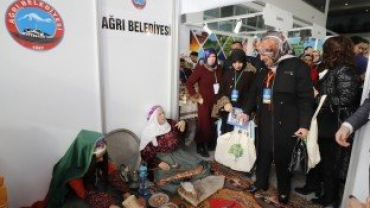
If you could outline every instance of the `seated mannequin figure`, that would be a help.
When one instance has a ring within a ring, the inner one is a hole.
[[[148,173],[150,177],[151,173],[154,177],[154,181],[159,185],[161,189],[168,191],[172,193],[176,192],[180,184],[179,182],[186,180],[195,180],[209,175],[210,171],[210,164],[207,162],[202,160],[179,148],[180,141],[179,140],[179,134],[185,132],[185,122],[182,120],[176,123],[176,122],[170,119],[166,119],[164,112],[161,106],[155,106],[151,108],[147,118],[148,122],[141,135],[140,148],[142,158],[148,165],[149,170],[154,170]]]
[[[53,174],[46,201],[46,208],[68,207],[115,208],[120,207],[123,200],[123,194],[128,193],[128,184],[125,183],[120,176],[120,172],[111,161],[108,160],[108,155],[106,151],[106,146],[101,133],[82,130],[65,154],[53,168]]]

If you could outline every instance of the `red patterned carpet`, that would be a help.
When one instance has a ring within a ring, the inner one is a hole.
[[[226,167],[215,162],[212,162],[212,169],[215,175],[224,175],[226,178],[224,188],[217,192],[205,201],[200,204],[197,208],[321,208],[321,206],[312,203],[295,194],[291,194],[290,198],[290,202],[286,205],[279,203],[277,197],[277,191],[275,187],[271,187],[266,191],[260,191],[254,196],[243,190],[253,182],[249,178],[245,176],[240,172],[232,170]],[[179,208],[195,208],[178,196],[174,196],[171,200],[179,206]]]

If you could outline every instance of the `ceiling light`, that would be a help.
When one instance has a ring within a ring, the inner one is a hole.
[[[242,25],[242,20],[240,19],[238,19],[236,23],[235,30],[234,28],[234,33],[239,33],[240,30]]]
[[[346,3],[343,5],[347,6],[350,4]]]
[[[212,32],[212,30],[208,27],[207,23],[204,23],[203,30],[209,34],[213,33]]]

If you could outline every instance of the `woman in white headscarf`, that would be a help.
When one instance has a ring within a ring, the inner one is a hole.
[[[176,123],[176,122],[170,119],[166,119],[164,112],[161,106],[153,106],[150,110],[147,118],[148,122],[141,135],[140,148],[142,159],[148,163],[148,167],[150,171],[149,174],[154,174],[154,181],[163,189],[174,193],[179,186],[179,182],[187,178],[196,179],[209,175],[210,168],[210,164],[202,160],[179,148],[180,141],[179,140],[179,134],[185,131],[185,122],[182,120]]]

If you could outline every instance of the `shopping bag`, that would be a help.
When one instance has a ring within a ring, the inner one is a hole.
[[[246,129],[240,130],[235,130],[231,132],[226,133],[217,138],[217,144],[215,154],[215,160],[219,163],[229,167],[234,170],[246,172],[250,172],[255,162],[256,158],[256,152],[255,148],[254,141],[250,136],[250,130]]]
[[[299,172],[306,173],[307,171],[307,164],[308,160],[306,143],[305,143],[304,139],[298,138],[293,150],[288,168],[289,172],[293,173],[295,172]]]
[[[328,95],[324,95],[320,97],[320,102],[312,118],[310,127],[306,140],[307,151],[308,157],[308,163],[307,172],[311,169],[315,167],[321,160],[321,158],[318,143],[318,127],[317,116],[327,96]]]

